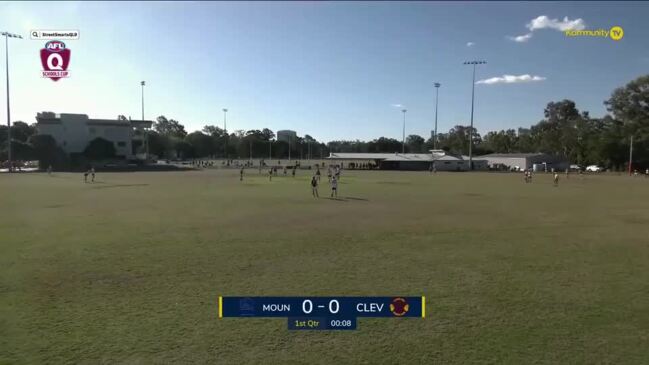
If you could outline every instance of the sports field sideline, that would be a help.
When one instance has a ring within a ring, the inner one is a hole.
[[[319,200],[311,196],[308,171],[298,170],[297,178],[277,176],[270,183],[265,170],[247,169],[242,183],[237,169],[155,173],[98,173],[95,184],[84,184],[82,174],[65,173],[0,174],[0,364],[29,363],[441,363],[647,363],[649,349],[649,180],[642,177],[561,175],[558,188],[553,186],[551,174],[538,174],[526,185],[521,174],[399,172],[342,170],[338,200],[327,199],[330,190],[323,175]],[[290,332],[284,319],[217,319],[216,304],[219,295],[426,295],[427,319],[360,319],[356,332]]]

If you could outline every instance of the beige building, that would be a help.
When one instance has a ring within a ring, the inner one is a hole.
[[[295,131],[289,130],[279,130],[276,135],[277,137],[277,141],[281,141],[291,143],[295,143],[297,137],[297,133]]]
[[[145,133],[152,125],[152,121],[128,120],[91,119],[85,114],[59,114],[45,112],[36,114],[37,126],[38,133],[51,135],[59,146],[68,154],[82,153],[91,141],[99,137],[111,142],[115,145],[116,156],[129,159],[144,156],[136,156],[138,148],[145,145]]]

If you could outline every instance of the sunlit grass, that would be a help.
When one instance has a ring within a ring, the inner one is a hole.
[[[248,170],[243,182],[238,181],[238,169],[187,172],[98,174],[97,183],[84,185],[81,174],[17,174],[0,176],[0,363],[370,363],[646,363],[649,353],[649,179],[616,176],[562,177],[559,187],[553,187],[550,175],[536,175],[532,184],[524,184],[520,174],[343,171],[338,200],[331,200],[324,176],[319,199],[311,197],[308,171],[299,171],[296,178],[279,176],[269,182],[265,171]],[[289,332],[284,319],[217,319],[217,295],[396,295],[427,295],[427,319],[359,319],[357,332]]]

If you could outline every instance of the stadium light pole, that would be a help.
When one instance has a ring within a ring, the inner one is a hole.
[[[406,115],[407,109],[402,109],[403,117],[403,121],[402,140],[402,154],[405,154],[405,131]]]
[[[436,150],[437,148],[437,135],[438,115],[438,104],[439,88],[441,84],[435,81],[434,86],[436,89],[436,93],[435,114],[435,119],[434,132],[433,149]]]
[[[227,161],[227,144],[228,136],[227,132],[226,115],[228,110],[227,108],[223,108],[224,118],[224,157]]]
[[[10,106],[9,68],[8,49],[8,38],[15,38],[22,39],[22,36],[14,34],[7,32],[1,32],[0,34],[5,37],[6,61],[6,79],[7,119],[7,137],[8,167],[8,171],[12,173],[12,160],[11,137],[11,129]]]
[[[141,81],[141,107],[142,115],[141,119],[143,123],[145,119],[144,114],[144,91],[145,81]],[[146,159],[148,162],[149,156],[149,147],[148,134],[148,130],[145,130],[145,147]]]
[[[466,65],[473,65],[472,90],[471,113],[471,117],[469,135],[469,170],[473,170],[472,156],[473,134],[473,127],[474,111],[475,79],[476,65],[486,64],[486,61],[468,61],[463,63]]]
[[[628,172],[629,176],[632,176],[632,168],[633,150],[633,133],[630,137],[630,144],[629,155]]]

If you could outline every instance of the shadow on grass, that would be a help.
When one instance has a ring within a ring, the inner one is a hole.
[[[110,188],[129,187],[148,186],[150,185],[148,184],[117,184],[113,185],[95,186],[94,186],[91,188],[96,189],[105,189]],[[94,182],[96,183],[88,183],[91,184],[96,184],[99,182]],[[98,183],[102,183],[104,182],[100,182]]]
[[[52,209],[64,207],[66,205],[60,204],[56,204],[58,205],[52,205],[44,206],[44,208],[48,208]]]
[[[348,200],[363,201],[369,201],[368,199],[355,197],[346,197],[344,198]]]
[[[347,202],[347,200],[335,197],[324,197],[324,199],[333,200],[338,201]]]
[[[378,181],[377,184],[381,184],[396,185],[409,185],[413,184],[411,182],[395,181]]]

